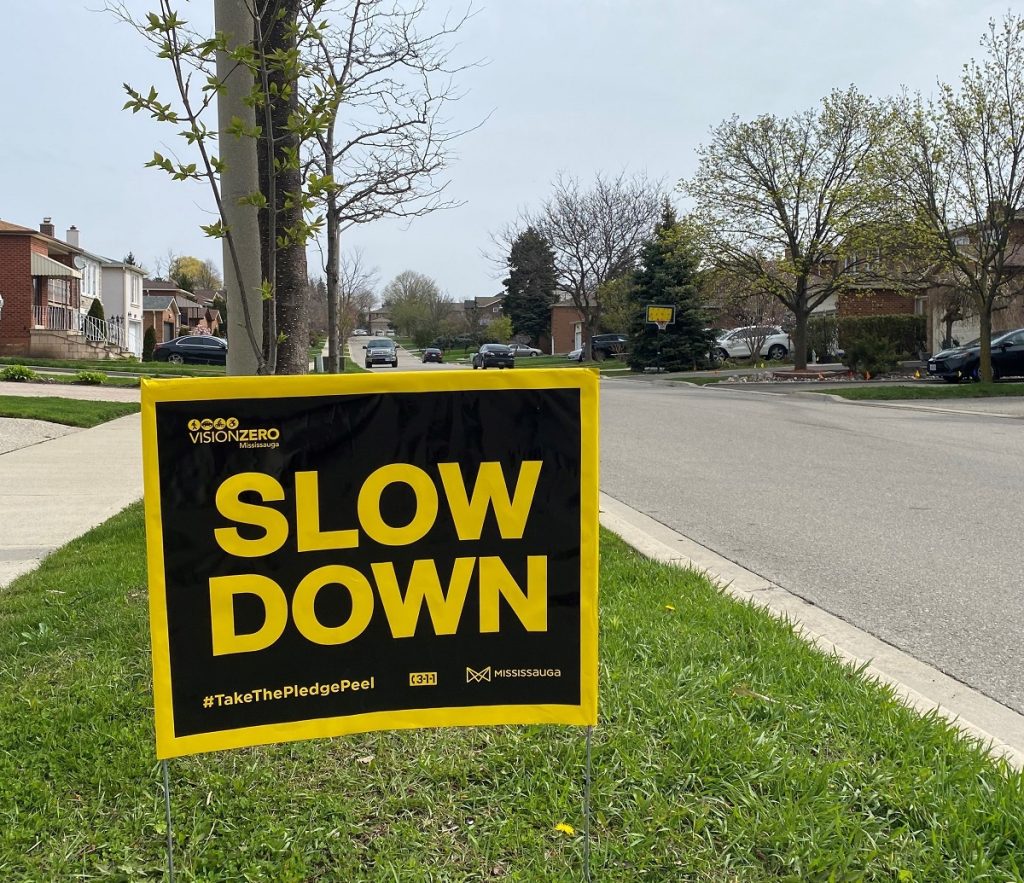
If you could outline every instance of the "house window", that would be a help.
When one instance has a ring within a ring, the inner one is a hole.
[[[141,278],[134,274],[130,276],[131,294],[131,306],[139,306],[141,290]]]

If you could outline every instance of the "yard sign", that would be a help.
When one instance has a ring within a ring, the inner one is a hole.
[[[469,371],[142,381],[142,410],[157,757],[164,758],[206,751],[391,728],[522,723],[594,724],[597,706],[598,385],[593,372],[561,369],[481,373]]]

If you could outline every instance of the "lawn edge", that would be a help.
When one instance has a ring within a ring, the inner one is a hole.
[[[602,492],[600,498],[600,523],[642,555],[661,563],[698,571],[708,577],[732,598],[754,605],[775,618],[791,622],[797,633],[816,648],[852,667],[861,669],[867,678],[890,686],[899,700],[921,714],[937,713],[956,727],[966,738],[981,744],[996,761],[1003,761],[1013,770],[1024,771],[1024,716],[944,673],[722,556]]]

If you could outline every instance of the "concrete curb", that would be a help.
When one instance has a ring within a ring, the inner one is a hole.
[[[1016,770],[1024,770],[1024,716],[887,643],[812,604],[671,529],[652,518],[603,493],[600,497],[601,523],[642,554],[660,562],[704,572],[734,598],[753,603],[778,618],[787,619],[797,627],[799,633],[827,654],[834,655],[853,666],[866,665],[866,675],[890,686],[907,705],[922,713],[936,711],[969,737],[979,740]]]
[[[908,410],[931,413],[952,414],[967,416],[980,416],[1016,420],[1024,419],[1019,415],[982,411],[958,409],[909,404],[914,400],[909,400],[900,402],[892,401],[855,400],[832,394],[800,391],[796,394],[807,394],[820,396],[836,402],[841,402],[845,404]]]

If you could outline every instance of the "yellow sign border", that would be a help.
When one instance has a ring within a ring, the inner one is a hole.
[[[389,729],[508,724],[563,724],[584,726],[597,724],[598,666],[599,376],[591,370],[567,368],[480,373],[465,371],[397,372],[338,375],[202,378],[143,380],[141,385],[144,494],[148,560],[149,598],[157,759],[163,759],[196,753]],[[156,428],[156,404],[167,402],[397,393],[500,390],[505,389],[579,389],[581,418],[580,705],[559,704],[479,706],[400,710],[279,723],[179,737],[174,736],[170,658]]]

